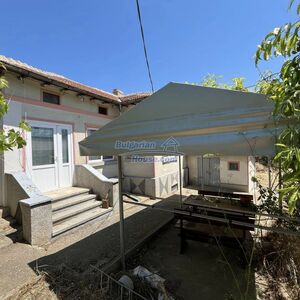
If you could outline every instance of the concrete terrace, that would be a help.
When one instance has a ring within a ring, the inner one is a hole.
[[[120,253],[119,244],[119,216],[117,206],[112,215],[99,221],[96,220],[84,226],[74,229],[67,234],[59,236],[50,243],[41,247],[33,246],[20,242],[14,243],[5,248],[0,249],[0,294],[0,298],[27,283],[33,280],[37,277],[35,270],[40,270],[45,268],[45,266],[57,266],[64,263],[71,267],[73,266],[86,268],[91,264],[96,265],[102,268],[117,258]],[[125,204],[125,226],[126,250],[131,248],[163,224],[172,219],[173,215],[160,211],[156,211],[142,207],[129,204]],[[161,206],[171,208],[179,205],[179,195],[174,195],[164,200],[151,200],[146,197],[140,197],[143,202],[150,204],[160,203]]]

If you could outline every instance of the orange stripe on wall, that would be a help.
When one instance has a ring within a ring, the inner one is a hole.
[[[111,120],[113,119],[113,117],[96,113],[90,112],[83,110],[63,105],[59,105],[43,102],[40,101],[27,98],[18,96],[11,96],[5,95],[5,97],[10,99],[10,100],[23,103],[32,105],[37,106],[54,109],[73,113],[82,114],[99,118],[103,118]]]

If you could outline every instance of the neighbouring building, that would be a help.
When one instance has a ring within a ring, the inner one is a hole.
[[[199,156],[187,156],[187,163],[189,171],[189,183],[192,185],[202,187],[206,189],[213,187],[220,190],[225,189],[254,194],[255,185],[251,178],[255,176],[255,158],[252,156],[210,156],[205,157]]]
[[[31,132],[23,132],[23,136],[27,143],[26,147],[5,152],[0,158],[0,206],[5,214],[11,215],[23,223],[24,236],[31,244],[41,244],[53,237],[88,221],[109,213],[117,200],[117,162],[113,156],[96,156],[86,157],[80,156],[78,142],[148,97],[151,93],[137,93],[125,96],[120,90],[115,90],[111,93],[79,83],[51,72],[46,72],[10,58],[0,56],[0,60],[6,68],[6,78],[10,86],[4,90],[5,97],[9,104],[9,111],[1,121],[0,126],[7,130],[13,128],[18,130],[19,120],[26,120],[31,126]],[[254,162],[252,157],[217,157],[213,158],[183,157],[182,171],[184,184],[232,188],[241,191],[253,193],[251,178],[254,171]],[[150,159],[142,156],[124,157],[124,185],[127,191],[138,194],[144,194],[154,197],[164,197],[178,190],[179,182],[178,159],[174,156],[156,156]],[[173,146],[172,141],[167,141],[166,147]]]

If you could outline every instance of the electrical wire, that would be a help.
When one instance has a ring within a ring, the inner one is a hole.
[[[141,15],[140,9],[139,2],[140,1],[136,0],[136,3],[138,15],[140,27],[142,40],[143,44],[145,58],[148,71],[148,76],[150,81],[152,93],[154,92],[154,87],[151,73],[149,61],[147,51],[145,40],[144,32],[143,27]]]

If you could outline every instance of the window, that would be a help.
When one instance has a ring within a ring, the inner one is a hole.
[[[115,158],[112,156],[89,156],[88,160],[91,162],[96,161],[100,161],[104,160],[105,161],[112,160]],[[87,131],[87,136],[89,136],[98,130],[94,128],[88,128]]]
[[[89,156],[88,160],[91,161],[95,161],[102,160],[102,156]],[[97,129],[93,129],[89,128],[87,130],[87,136],[89,136],[93,134],[93,133],[97,131]]]
[[[100,114],[107,115],[108,113],[108,109],[105,107],[98,106],[98,113]]]
[[[103,156],[103,159],[104,161],[109,160],[113,160],[113,156]]]
[[[68,136],[68,130],[66,129],[62,129],[61,131],[62,145],[62,149],[63,163],[69,163],[69,153]]]
[[[32,139],[32,165],[35,166],[54,164],[54,132],[53,128],[32,127],[31,133]]]
[[[232,162],[228,162],[228,170],[231,171],[239,171],[240,169],[240,163],[238,162],[234,162],[230,161]]]
[[[50,92],[43,92],[43,102],[54,104],[55,104],[59,105],[60,103],[60,96],[56,94],[48,93]]]

